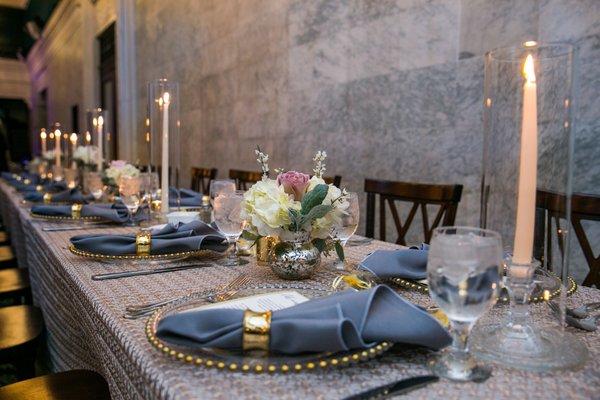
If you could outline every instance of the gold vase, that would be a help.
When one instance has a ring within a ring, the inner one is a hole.
[[[267,236],[259,239],[256,244],[256,253],[257,263],[260,265],[267,265],[269,261],[269,255],[273,247],[279,242],[279,238],[275,236]]]

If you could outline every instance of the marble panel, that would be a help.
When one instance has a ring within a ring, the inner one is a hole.
[[[538,40],[538,6],[539,0],[461,0],[460,33],[460,58],[467,58],[478,55],[482,55],[486,52],[495,48],[516,45],[527,40]]]
[[[577,42],[580,38],[600,34],[600,2],[593,0],[539,0],[539,36],[540,40],[545,42],[566,41]]]

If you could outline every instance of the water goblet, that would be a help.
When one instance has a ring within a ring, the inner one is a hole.
[[[222,193],[234,193],[236,190],[235,180],[225,179],[227,180],[213,180],[210,182],[209,193],[211,201],[211,205],[215,206],[214,205],[214,201],[216,197]]]
[[[359,223],[360,215],[360,210],[358,197],[357,193],[349,192],[344,199],[348,204],[348,206],[341,218],[338,224],[333,227],[332,234],[333,238],[339,239],[343,248],[350,238],[356,231]],[[336,263],[336,268],[341,270],[345,269],[345,262]]]
[[[152,221],[153,217],[153,209],[152,204],[153,200],[158,199],[159,181],[158,174],[155,172],[147,172],[139,174],[140,182],[140,187],[141,201],[145,208],[146,206],[147,217],[146,221],[149,226],[156,221]]]
[[[97,202],[99,200],[103,197],[104,191],[104,185],[102,181],[102,175],[97,172],[86,172],[86,185],[89,192],[94,198]]]
[[[438,375],[452,380],[463,381],[481,381],[490,376],[490,370],[486,367],[477,365],[468,352],[467,342],[470,331],[477,319],[492,307],[497,298],[502,270],[502,245],[500,235],[493,231],[467,227],[441,227],[434,230],[429,251],[427,269],[429,292],[432,299],[449,318],[453,343],[436,362],[432,370]]]
[[[227,259],[223,260],[220,264],[224,266],[234,266],[247,264],[248,261],[241,259],[237,256],[237,240],[242,233],[245,221],[241,217],[241,204],[243,200],[243,191],[235,191],[232,193],[228,192],[219,194],[214,200],[214,214],[215,222],[219,230],[226,236],[228,243],[233,245]]]
[[[133,214],[136,213],[141,203],[140,188],[140,176],[121,176],[119,180],[119,192],[121,200],[127,208],[129,215],[129,226],[135,226],[135,223],[133,219]]]

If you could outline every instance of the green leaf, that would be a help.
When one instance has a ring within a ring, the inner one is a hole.
[[[241,235],[242,238],[246,240],[254,242],[258,240],[262,236],[254,234],[246,230],[244,230]]]
[[[305,194],[301,202],[301,213],[304,215],[308,214],[314,207],[321,204],[325,198],[329,189],[328,185],[324,184],[318,184],[314,189]]]
[[[312,240],[313,245],[320,251],[318,252],[322,252],[324,251],[326,247],[326,243],[325,239],[321,239],[317,238]]]
[[[294,232],[298,231],[301,225],[302,225],[301,220],[302,220],[301,216],[297,210],[293,209],[289,209],[288,211],[290,218],[291,221],[290,226],[290,230]]]
[[[321,218],[323,217],[333,209],[333,206],[329,205],[324,205],[320,204],[312,208],[307,214],[303,216],[301,225],[303,225],[308,222],[311,222],[316,219]]]
[[[345,261],[345,256],[343,246],[342,246],[340,241],[336,241],[334,244],[336,253],[341,261]]]

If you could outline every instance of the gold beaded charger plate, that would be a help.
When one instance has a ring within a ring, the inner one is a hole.
[[[72,244],[71,244],[68,249],[75,255],[87,258],[101,260],[169,260],[174,261],[194,257],[200,257],[217,256],[221,253],[205,249],[181,252],[160,254],[138,255],[134,254],[116,255],[112,255],[97,253],[93,253],[78,249]]]
[[[83,216],[78,218],[74,218],[71,216],[53,216],[34,213],[30,211],[30,214],[33,218],[45,220],[51,222],[71,222],[69,223],[76,222],[99,222],[97,223],[106,222],[113,222],[110,220],[106,219],[96,216]]]
[[[561,280],[555,274],[538,269],[534,276],[534,287],[530,302],[537,303],[552,300],[561,294]],[[408,279],[398,278],[392,278],[389,281],[398,287],[423,293],[428,295],[429,287],[425,281],[416,281]],[[577,289],[577,284],[573,278],[569,276],[568,283],[567,296],[572,295]],[[502,289],[498,301],[500,303],[509,303],[509,297],[506,289]]]
[[[258,373],[267,372],[272,373],[279,372],[283,373],[342,367],[371,359],[385,352],[393,345],[389,342],[381,342],[368,349],[358,349],[334,353],[330,352],[310,353],[295,355],[278,354],[255,351],[244,353],[240,350],[232,350],[202,347],[180,346],[163,341],[156,336],[156,332],[159,321],[169,315],[214,303],[210,300],[215,291],[205,291],[186,296],[158,310],[148,319],[145,330],[148,340],[156,350],[176,360],[201,367],[215,368],[221,370]],[[226,300],[232,300],[262,294],[293,290],[310,299],[325,296],[333,293],[331,290],[302,284],[285,284],[280,285],[264,285],[248,287],[241,289],[233,296]]]

